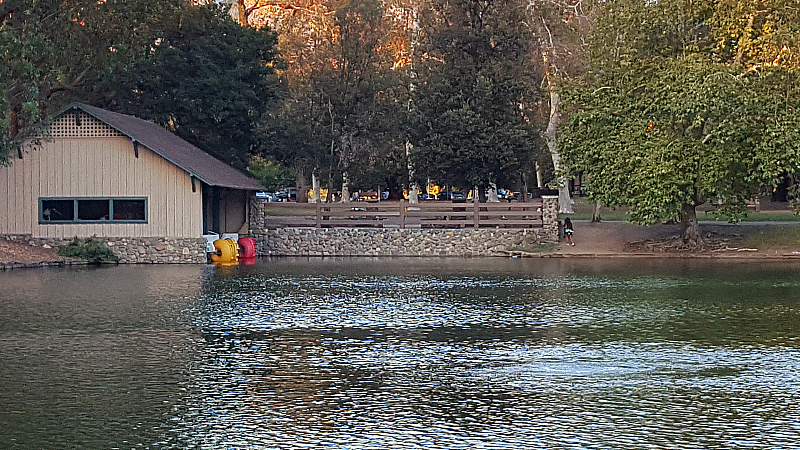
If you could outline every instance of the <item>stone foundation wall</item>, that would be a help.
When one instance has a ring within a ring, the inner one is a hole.
[[[259,256],[460,256],[499,256],[504,250],[521,249],[529,249],[538,245],[557,242],[557,231],[552,233],[544,229],[383,229],[365,228],[285,228],[264,231],[253,236],[256,240]]]
[[[128,263],[157,264],[164,263],[187,264],[205,264],[207,260],[205,249],[205,238],[177,238],[155,237],[136,238],[126,237],[94,237],[94,239],[104,242],[119,259],[121,263]],[[29,235],[0,235],[0,239],[25,242],[30,245],[55,247],[69,244],[74,239],[54,238],[34,238]]]

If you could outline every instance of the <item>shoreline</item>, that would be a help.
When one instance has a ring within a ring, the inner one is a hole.
[[[564,259],[579,258],[595,258],[602,259],[625,258],[634,259],[638,258],[645,259],[708,259],[771,260],[800,259],[800,253],[779,253],[775,254],[751,252],[731,253],[716,253],[694,252],[675,253],[667,252],[652,252],[648,253],[636,252],[592,253],[564,253],[558,252],[546,253],[542,253],[519,251],[506,251],[504,257],[519,258],[560,258]]]
[[[532,251],[525,249],[499,250],[487,257],[525,258],[636,259],[703,259],[768,261],[785,260],[800,260],[800,242],[786,242],[772,248],[742,248],[741,243],[749,236],[770,228],[787,227],[800,227],[800,223],[748,222],[733,224],[714,222],[701,222],[701,230],[704,236],[712,236],[725,245],[721,248],[696,251],[642,251],[628,248],[631,244],[673,238],[680,232],[678,224],[659,224],[648,226],[635,225],[628,222],[614,221],[594,223],[575,220],[575,246],[567,246],[562,240],[549,251]],[[0,271],[25,268],[75,266],[89,265],[87,261],[59,256],[57,248],[36,247],[20,241],[0,240]]]

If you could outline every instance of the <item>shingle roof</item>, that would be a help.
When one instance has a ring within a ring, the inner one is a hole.
[[[56,116],[60,115],[71,110],[81,110],[93,116],[99,120],[116,129],[140,145],[145,146],[168,161],[174,164],[206,184],[214,186],[246,190],[261,190],[265,189],[259,183],[223,162],[206,153],[202,150],[156,124],[133,116],[126,115],[79,103],[73,103],[60,111]]]

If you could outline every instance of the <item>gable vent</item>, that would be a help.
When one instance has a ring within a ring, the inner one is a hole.
[[[50,127],[50,137],[109,137],[124,136],[121,132],[90,115],[82,111],[78,112],[79,116],[77,120],[73,111],[69,111],[64,113],[54,120]]]

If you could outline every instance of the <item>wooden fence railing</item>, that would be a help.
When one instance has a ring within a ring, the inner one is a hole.
[[[437,201],[433,202],[421,202],[413,206],[405,201],[360,202],[346,203],[290,203],[264,202],[259,205],[262,225],[268,227],[314,227],[319,228],[342,227],[390,227],[403,229],[408,227],[435,228],[495,227],[504,228],[538,228],[543,226],[542,214],[543,204],[539,198],[531,202],[521,203],[458,203]]]

